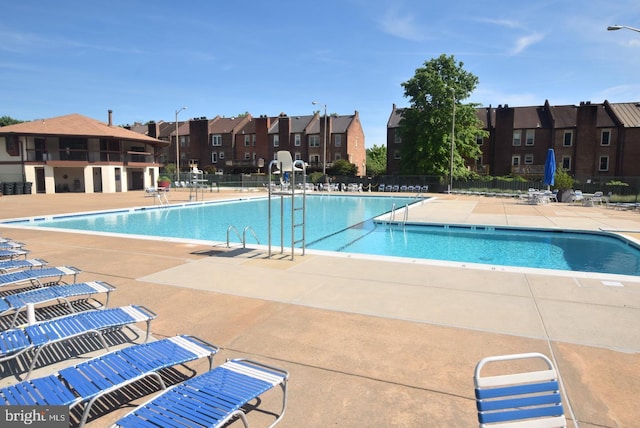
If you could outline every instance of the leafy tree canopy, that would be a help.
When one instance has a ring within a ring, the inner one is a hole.
[[[366,148],[366,169],[367,175],[373,176],[382,175],[386,173],[387,163],[387,150],[386,146],[379,146],[375,145],[371,148]]]
[[[4,126],[16,124],[24,122],[23,121],[15,119],[5,115],[0,117],[0,126]]]
[[[405,109],[397,131],[402,139],[401,170],[402,174],[419,174],[449,176],[451,153],[451,138],[452,128],[455,123],[454,134],[453,178],[467,177],[470,173],[466,168],[465,161],[477,158],[481,152],[476,141],[476,137],[488,135],[483,129],[481,121],[476,117],[476,104],[462,104],[461,101],[469,97],[478,84],[478,78],[463,69],[463,62],[457,62],[453,56],[444,55],[426,62],[423,67],[416,70],[414,77],[403,83],[404,96],[410,100],[410,107]]]
[[[353,176],[355,176],[357,172],[357,166],[351,163],[345,159],[338,159],[333,164],[326,172],[330,175]]]

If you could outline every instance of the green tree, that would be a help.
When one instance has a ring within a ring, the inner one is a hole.
[[[366,169],[367,175],[373,176],[382,175],[386,173],[387,163],[387,150],[386,146],[379,146],[375,145],[371,148],[366,148]]]
[[[337,159],[333,164],[326,172],[330,175],[352,176],[356,176],[357,170],[357,166],[351,163],[345,159]]]
[[[450,167],[452,122],[455,123],[454,135],[455,145],[453,160],[453,178],[467,177],[470,173],[465,166],[465,160],[476,159],[481,152],[476,141],[477,136],[486,136],[487,132],[482,129],[482,124],[476,115],[476,104],[462,104],[461,101],[469,97],[478,84],[478,78],[463,69],[463,63],[455,60],[454,56],[444,55],[426,62],[423,67],[416,70],[414,77],[402,84],[405,92],[404,96],[410,100],[410,107],[404,110],[403,117],[399,124],[398,131],[402,140],[401,163],[401,174],[420,174],[448,176]],[[455,121],[453,116],[455,104]]]
[[[24,121],[17,120],[5,115],[0,117],[0,127],[3,126],[11,125],[21,123]]]

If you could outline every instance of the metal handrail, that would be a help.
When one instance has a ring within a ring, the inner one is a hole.
[[[246,233],[247,231],[251,231],[258,245],[259,244],[260,244],[257,234],[251,226],[246,226],[243,230],[242,240],[243,248],[246,248]]]
[[[230,236],[230,231],[233,230],[235,231],[238,238],[239,239],[242,241],[244,248],[244,241],[242,237],[240,235],[238,231],[235,227],[234,225],[229,225],[227,229],[226,236],[226,244],[227,248],[230,248],[230,241],[229,234]]]

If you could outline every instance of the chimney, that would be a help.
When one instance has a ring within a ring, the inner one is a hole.
[[[112,126],[112,122],[113,112],[110,108],[108,111],[108,126]]]

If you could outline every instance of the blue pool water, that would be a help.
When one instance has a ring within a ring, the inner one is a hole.
[[[610,235],[597,233],[515,229],[503,227],[421,225],[391,226],[373,219],[392,210],[392,206],[401,207],[417,201],[413,198],[318,195],[309,195],[307,199],[306,237],[307,248],[312,249],[496,265],[631,275],[640,275],[640,249],[634,244]],[[226,242],[228,226],[233,225],[240,234],[247,225],[255,231],[260,244],[267,245],[269,204],[267,198],[201,204],[192,204],[184,207],[129,210],[109,213],[74,216],[64,216],[29,222],[31,226],[180,238]],[[290,245],[290,202],[286,197],[283,201],[285,247]],[[272,245],[280,246],[280,224],[275,220],[272,229]],[[272,219],[280,220],[280,199],[276,198],[272,203]],[[250,233],[246,238],[249,246],[256,240]],[[239,242],[238,236],[233,233],[229,235],[231,242]]]

